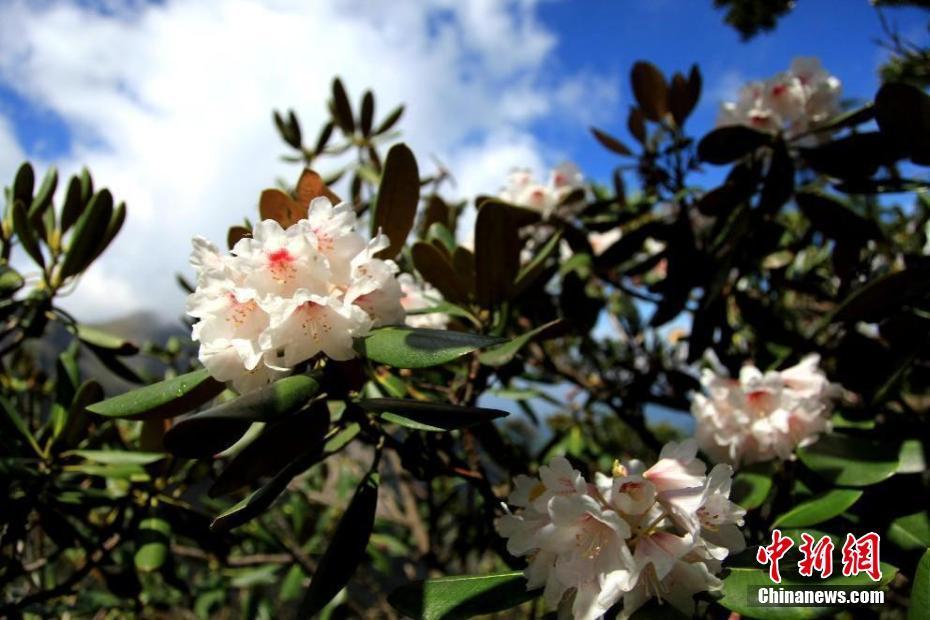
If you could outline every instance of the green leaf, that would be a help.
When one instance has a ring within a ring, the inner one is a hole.
[[[378,257],[386,259],[394,259],[404,245],[408,234],[413,225],[419,200],[420,185],[419,172],[416,160],[411,150],[405,144],[401,143],[391,147],[386,158],[381,183],[378,189],[372,226],[375,233],[380,229],[390,240],[390,246],[378,253]]]
[[[884,83],[875,96],[875,106],[876,120],[882,132],[898,151],[908,156],[916,165],[930,165],[930,97],[917,87],[901,83]]]
[[[605,132],[594,127],[591,127],[590,130],[599,143],[607,149],[619,155],[626,156],[632,156],[633,152],[617,138]]]
[[[510,362],[523,347],[533,340],[548,335],[562,327],[564,323],[560,318],[552,321],[514,338],[508,342],[490,348],[479,354],[479,359],[482,364],[494,367],[498,367]]]
[[[423,368],[445,364],[477,349],[501,343],[503,339],[489,336],[444,330],[420,329],[405,327],[387,327],[374,330],[367,336],[356,340],[355,347],[359,354],[372,361],[399,368]]]
[[[62,453],[62,456],[77,456],[94,463],[103,464],[126,465],[147,465],[158,461],[164,459],[167,455],[163,453],[149,452],[133,452],[114,450],[73,450]]]
[[[525,265],[520,270],[515,279],[513,290],[514,297],[518,296],[536,282],[539,277],[546,271],[546,264],[548,260],[557,250],[562,236],[560,232],[556,232],[534,255],[532,259]]]
[[[160,518],[147,518],[140,521],[137,536],[137,548],[134,558],[135,567],[142,572],[150,572],[158,570],[163,566],[167,558],[170,544],[171,526],[168,522]]]
[[[258,516],[267,510],[287,487],[291,480],[305,471],[320,460],[320,451],[318,446],[310,446],[306,452],[293,459],[285,468],[280,471],[266,484],[252,493],[248,496],[216,517],[210,526],[211,530],[220,531],[226,531],[242,525]]]
[[[41,455],[42,451],[34,436],[30,430],[25,420],[21,417],[19,413],[10,401],[0,395],[0,408],[2,408],[6,419],[21,436],[37,455]]]
[[[732,567],[724,579],[723,598],[718,601],[723,606],[748,618],[755,618],[761,620],[804,620],[834,615],[839,608],[835,607],[761,607],[756,603],[757,587],[775,587],[769,576],[767,569]],[[869,576],[863,573],[854,576],[844,577],[840,571],[835,571],[831,577],[822,580],[817,574],[809,578],[801,577],[797,572],[796,563],[787,561],[784,557],[779,565],[782,578],[781,586],[804,585],[814,585],[825,589],[837,586],[860,586],[864,589],[876,589],[892,581],[898,569],[887,563],[881,563],[882,578],[879,583],[873,582]]]
[[[923,555],[918,563],[913,582],[910,598],[910,605],[907,618],[910,620],[919,620],[926,617],[925,615],[930,606],[930,548]]]
[[[22,276],[15,270],[6,265],[0,265],[0,296],[7,297],[12,296],[15,292],[19,290],[24,286],[25,282]]]
[[[359,400],[358,405],[367,411],[377,413],[385,420],[418,430],[433,431],[446,431],[474,426],[508,415],[505,411],[494,409],[458,406],[445,403],[389,398]]]
[[[522,245],[518,233],[520,227],[537,222],[541,218],[538,212],[493,200],[489,200],[481,204],[476,218],[475,229],[475,257],[476,297],[479,304],[486,308],[495,307],[510,298],[520,264],[519,256]]]
[[[862,491],[843,489],[835,489],[826,492],[812,499],[801,502],[787,512],[777,517],[773,523],[773,527],[789,527],[796,528],[810,526],[821,523],[841,514],[853,505],[863,495]]]
[[[405,109],[403,105],[400,105],[393,110],[381,123],[374,132],[374,135],[382,135],[391,129],[401,117]]]
[[[319,392],[320,386],[317,380],[307,375],[296,375],[285,378],[265,387],[180,420],[165,433],[164,442],[165,448],[175,455],[193,458],[214,455],[233,445],[246,432],[253,422],[270,422],[279,420],[295,412],[307,404],[309,400]]]
[[[364,93],[361,106],[361,114],[360,123],[362,134],[367,137],[371,135],[372,126],[374,114],[375,102],[373,93],[369,90]]]
[[[888,538],[902,549],[909,550],[925,549],[930,546],[930,515],[925,511],[920,511],[915,513],[897,518],[891,522],[888,531]]]
[[[864,241],[881,238],[881,231],[875,222],[860,215],[845,205],[834,199],[823,194],[812,192],[800,192],[795,195],[796,202],[813,227],[833,239],[841,240]]]
[[[462,620],[473,617],[507,610],[540,596],[540,590],[528,591],[526,581],[521,572],[505,572],[496,574],[446,577],[410,583],[395,590],[388,598],[389,603],[401,613],[415,620]]]
[[[339,78],[334,78],[332,85],[332,92],[333,98],[332,102],[334,119],[346,135],[350,135],[354,133],[355,129],[355,124],[353,114],[348,96],[342,83]]]
[[[299,617],[308,618],[319,612],[346,585],[365,556],[365,551],[373,528],[378,496],[379,476],[376,472],[378,458],[372,470],[361,482],[340,521],[323,556],[319,562],[300,608]]]
[[[13,203],[12,214],[13,228],[24,250],[32,259],[35,263],[44,269],[45,264],[45,260],[40,248],[39,242],[34,228],[28,217],[25,206],[18,201]]]
[[[773,135],[761,132],[742,125],[720,127],[705,135],[698,144],[698,156],[704,161],[715,164],[727,164],[743,157],[761,147],[772,143]]]
[[[464,281],[444,254],[432,244],[427,242],[416,242],[412,248],[411,253],[414,265],[417,270],[427,282],[433,285],[442,295],[446,299],[454,303],[468,302],[469,291],[465,287]]]
[[[12,196],[13,200],[19,202],[26,208],[31,204],[34,190],[35,176],[33,168],[29,162],[23,162],[18,169],[14,181],[12,189]]]
[[[832,321],[862,321],[871,322],[885,317],[885,313],[892,308],[898,308],[920,298],[930,287],[930,268],[924,265],[916,265],[897,272],[889,273],[872,280],[849,295],[840,305],[832,316]]]
[[[773,486],[773,467],[768,463],[760,463],[741,468],[734,477],[731,495],[731,500],[746,510],[752,510],[762,505],[767,498]]]
[[[640,61],[635,63],[631,71],[631,79],[634,95],[644,115],[650,120],[657,122],[663,121],[668,109],[668,86],[662,72],[653,64],[644,61]]]
[[[108,417],[139,419],[170,418],[191,410],[211,400],[225,389],[223,384],[213,379],[205,368],[125,393],[94,404],[87,407],[88,411]]]
[[[102,349],[105,349],[117,355],[125,356],[137,354],[139,350],[135,344],[123,338],[113,335],[101,330],[84,325],[78,325],[77,330],[78,338],[85,344]]]
[[[61,230],[62,234],[68,231],[71,227],[79,218],[83,212],[85,205],[82,195],[81,179],[73,175],[69,182],[61,212]]]
[[[321,442],[329,426],[330,418],[325,402],[319,401],[305,410],[265,427],[259,436],[247,445],[232,458],[211,487],[208,493],[212,497],[231,493],[249,485],[262,477],[273,475],[282,469],[299,454],[310,446]]]
[[[40,187],[31,201],[28,212],[30,219],[37,218],[41,218],[42,215],[51,204],[57,186],[58,178],[58,173],[56,167],[50,166]]]
[[[95,255],[101,239],[105,236],[113,215],[113,197],[107,189],[103,189],[92,198],[86,209],[76,223],[70,242],[59,272],[59,280],[62,281],[81,272],[89,266]]]
[[[875,441],[835,433],[822,436],[814,445],[803,447],[798,450],[798,457],[805,466],[836,485],[859,487],[878,483],[895,474],[899,466],[898,455],[898,447]]]

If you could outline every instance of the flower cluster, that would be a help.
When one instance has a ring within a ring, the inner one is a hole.
[[[830,383],[819,367],[819,355],[809,355],[798,364],[782,371],[763,372],[749,364],[742,368],[738,379],[720,376],[706,368],[701,380],[707,394],[695,394],[692,404],[692,411],[696,421],[696,437],[703,452],[716,461],[736,466],[775,459],[792,459],[796,447],[814,443],[819,433],[830,430],[829,403],[836,393],[837,387]]]
[[[541,211],[544,215],[548,215],[574,191],[583,187],[583,175],[577,166],[569,161],[561,164],[552,170],[547,184],[539,183],[528,169],[517,169],[509,175],[508,184],[501,192],[499,197],[509,203]]]
[[[215,379],[229,383],[241,394],[262,386],[289,372],[294,366],[321,353],[335,360],[354,358],[353,337],[365,335],[371,327],[404,322],[400,287],[396,279],[397,267],[392,261],[375,258],[375,254],[389,245],[389,239],[381,233],[368,242],[356,230],[356,216],[351,205],[343,203],[334,206],[326,197],[313,199],[306,218],[285,229],[274,220],[258,222],[250,236],[239,240],[229,254],[221,254],[215,246],[203,238],[194,238],[191,262],[197,273],[197,290],[188,298],[187,313],[198,320],[193,327],[193,339],[200,342],[199,359]]]
[[[428,283],[417,280],[413,275],[406,273],[401,273],[397,279],[401,289],[402,295],[400,302],[407,314],[406,325],[416,328],[445,329],[448,323],[448,315],[441,312],[417,313],[416,312],[434,307],[443,300],[442,295],[432,286]]]
[[[765,131],[783,131],[790,137],[804,132],[838,113],[840,109],[841,82],[835,77],[826,72],[817,58],[799,57],[793,61],[788,71],[780,73],[765,81],[754,81],[745,85],[740,92],[738,101],[723,103],[717,125],[746,125]]]
[[[729,501],[733,470],[727,465],[717,465],[705,476],[705,464],[696,457],[697,445],[694,440],[669,444],[664,447],[656,464],[646,470],[640,462],[616,463],[611,477],[598,473],[591,484],[561,456],[540,468],[539,477],[518,476],[509,503],[519,509],[498,519],[497,527],[512,554],[530,558],[525,573],[529,589],[544,588],[543,596],[549,607],[554,607],[574,591],[571,607],[574,620],[592,620],[622,601],[619,618],[627,618],[652,597],[692,615],[694,608],[693,594],[720,589],[723,584],[716,576],[726,555],[743,549],[746,544],[739,528],[745,511]]]

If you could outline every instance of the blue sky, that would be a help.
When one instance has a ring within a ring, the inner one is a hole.
[[[541,19],[559,33],[559,45],[550,69],[553,73],[586,71],[622,74],[622,108],[633,99],[626,76],[630,66],[640,58],[653,62],[669,75],[676,71],[686,72],[696,61],[705,77],[702,103],[689,122],[689,129],[699,135],[713,126],[720,99],[746,80],[766,77],[786,69],[794,56],[818,56],[829,71],[842,79],[845,99],[869,100],[879,86],[877,68],[887,55],[875,42],[884,38],[876,10],[865,0],[798,0],[796,9],[780,20],[776,29],[745,42],[723,20],[724,12],[713,9],[711,0],[659,0],[655,2],[609,1],[544,3],[540,10]],[[560,142],[571,141],[575,157],[591,175],[604,178],[616,160],[608,153],[590,148],[588,137],[541,126],[536,130]],[[885,9],[887,18],[913,39],[927,41],[927,13],[914,9]],[[606,128],[625,134],[625,113],[620,111]]]
[[[401,101],[409,105],[401,129],[424,163],[435,154],[457,174],[456,195],[496,192],[513,166],[534,168],[538,174],[565,158],[574,159],[591,179],[605,180],[618,160],[595,144],[586,128],[593,123],[626,139],[625,118],[632,99],[627,75],[632,62],[648,58],[669,74],[698,62],[704,75],[704,96],[688,127],[698,136],[712,127],[721,99],[734,95],[741,83],[785,69],[795,55],[815,55],[842,81],[846,98],[864,100],[874,93],[883,52],[874,42],[882,36],[878,16],[867,0],[801,0],[774,32],[743,43],[708,0],[425,0],[418,2],[267,0],[168,0],[153,4],[135,0],[51,1],[1,0],[0,5],[0,176],[9,180],[19,159],[29,157],[41,167],[54,162],[67,174],[86,164],[130,206],[126,228],[108,254],[88,275],[68,304],[80,318],[105,318],[145,308],[171,318],[183,312],[183,298],[173,285],[173,273],[184,270],[190,238],[197,233],[219,241],[230,224],[251,215],[260,189],[296,173],[276,158],[283,151],[270,121],[270,109],[296,107],[309,135],[323,119],[330,76],[343,75],[353,97],[370,85],[378,95],[381,113]],[[907,36],[926,38],[926,21],[919,11],[898,9],[886,12]]]

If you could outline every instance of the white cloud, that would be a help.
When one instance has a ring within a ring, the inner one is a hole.
[[[3,183],[9,183],[23,158],[22,150],[17,141],[13,128],[7,119],[0,115],[0,179],[3,179]]]
[[[356,101],[363,87],[376,91],[380,115],[402,101],[407,104],[403,134],[426,168],[431,153],[453,166],[462,193],[495,192],[513,165],[541,166],[560,158],[534,139],[530,125],[556,116],[582,124],[615,103],[615,82],[592,75],[555,79],[545,71],[558,41],[535,17],[535,0],[394,2],[355,0],[343,3],[309,3],[297,0],[188,2],[169,1],[162,5],[110,2],[106,15],[70,2],[7,3],[0,6],[0,78],[29,99],[62,116],[73,130],[73,152],[59,164],[64,173],[89,164],[99,185],[106,185],[130,207],[123,233],[67,304],[83,319],[99,318],[146,307],[172,318],[183,310],[183,299],[172,274],[185,270],[190,237],[199,233],[221,242],[228,226],[254,214],[257,195],[277,177],[294,178],[298,170],[276,160],[283,149],[270,121],[271,108],[296,107],[306,132],[312,134],[323,120],[331,76],[341,74]]]

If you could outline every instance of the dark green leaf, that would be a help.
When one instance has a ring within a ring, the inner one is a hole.
[[[68,231],[71,227],[80,217],[83,212],[85,204],[82,198],[81,180],[77,177],[71,177],[69,182],[61,212],[61,230],[62,234]]]
[[[633,152],[617,138],[605,132],[594,127],[591,127],[590,129],[595,138],[607,149],[617,154],[625,156],[632,156]]]
[[[818,172],[841,179],[855,180],[874,175],[881,165],[891,163],[895,157],[884,137],[877,132],[862,132],[838,139],[816,147],[799,149],[803,157],[811,168]]]
[[[459,277],[455,269],[443,253],[430,243],[424,242],[418,242],[412,247],[411,254],[414,265],[418,272],[441,293],[444,298],[454,303],[462,303],[468,301],[468,292],[464,285],[463,279]]]
[[[881,238],[881,231],[875,221],[866,218],[834,199],[823,194],[811,192],[798,192],[795,198],[798,205],[813,227],[833,239],[840,240],[863,241]]]
[[[715,164],[727,164],[743,157],[763,146],[771,144],[773,136],[767,133],[758,131],[742,125],[731,125],[717,128],[703,137],[697,147],[698,156],[704,161]]]
[[[304,599],[301,604],[299,617],[304,618],[314,617],[346,585],[365,556],[365,551],[373,528],[378,498],[379,476],[376,471],[371,471],[360,483],[348,507],[342,517],[312,578]]]
[[[169,418],[191,410],[207,402],[223,391],[224,385],[212,379],[206,369],[196,371],[128,392],[92,405],[87,408],[90,412],[109,417],[136,419]]]
[[[320,386],[316,379],[306,375],[296,375],[285,378],[265,387],[177,421],[165,435],[164,444],[166,449],[176,455],[193,458],[213,455],[231,446],[243,436],[253,422],[271,422],[282,419],[303,407],[319,392]]]
[[[882,132],[898,152],[908,155],[915,164],[930,165],[930,97],[918,88],[904,83],[884,83],[875,97],[876,120]]]
[[[378,127],[374,132],[374,135],[380,135],[385,133],[393,127],[401,117],[404,111],[404,106],[400,105],[392,111]]]
[[[390,246],[379,253],[378,257],[392,259],[400,252],[413,225],[419,200],[420,181],[417,163],[412,151],[404,144],[400,143],[393,146],[389,151],[385,162],[383,176],[378,190],[373,221],[373,232],[380,230],[390,238]]]
[[[535,598],[542,593],[538,590],[528,591],[526,581],[521,572],[506,572],[497,574],[447,577],[411,583],[396,589],[388,598],[389,603],[401,613],[415,620],[463,620],[477,616],[508,610]]]
[[[871,485],[882,481],[893,475],[898,470],[898,447],[876,441],[836,433],[825,435],[812,445],[798,449],[798,457],[804,465],[835,485],[859,487]]]
[[[89,266],[93,259],[99,246],[101,238],[105,237],[113,215],[113,200],[109,190],[103,189],[92,198],[85,211],[76,223],[65,257],[61,265],[59,279],[62,281],[81,272]]]
[[[324,401],[318,401],[306,409],[265,427],[260,435],[235,455],[228,463],[209,490],[209,495],[213,497],[231,493],[249,485],[262,477],[275,474],[310,446],[321,443],[324,435],[329,427],[330,417]]]
[[[45,264],[44,256],[41,251],[36,231],[29,219],[25,207],[22,202],[17,201],[13,203],[12,212],[13,228],[23,248],[38,266],[44,268]]]
[[[773,469],[769,463],[756,464],[741,468],[734,477],[731,495],[731,501],[748,510],[752,510],[762,505],[767,498],[773,485]]]
[[[57,169],[52,165],[48,170],[40,187],[33,198],[28,210],[29,217],[33,220],[41,217],[52,203],[53,196],[57,188],[58,176]]]
[[[404,327],[385,327],[372,331],[367,337],[356,339],[355,348],[360,354],[370,360],[399,368],[423,368],[444,364],[470,352],[502,342],[502,338],[445,330],[419,329]]]
[[[367,411],[377,413],[385,420],[419,430],[434,431],[446,431],[468,427],[487,422],[508,415],[504,410],[458,406],[446,403],[389,398],[359,400],[358,405]]]
[[[360,122],[362,134],[367,137],[371,135],[372,124],[373,122],[375,104],[373,92],[369,91],[366,91],[363,96],[361,107],[361,117]]]
[[[333,105],[334,119],[343,131],[345,133],[349,135],[353,134],[355,130],[355,123],[353,114],[349,100],[344,87],[340,79],[335,77],[332,84]]]
[[[26,210],[31,205],[33,197],[35,178],[34,170],[29,162],[23,162],[18,169],[14,179],[12,190],[12,197],[15,202],[20,202]]]
[[[171,540],[171,525],[162,518],[147,518],[140,521],[137,534],[137,548],[134,558],[134,563],[138,571],[149,572],[159,570],[164,564],[167,559]]]
[[[493,200],[483,202],[479,208],[475,226],[475,248],[476,294],[478,303],[485,308],[492,308],[507,300],[510,296],[520,265],[519,257],[521,246],[518,233],[520,227],[538,221],[540,216],[537,212],[517,207]]]
[[[910,605],[907,618],[910,620],[919,620],[926,617],[925,614],[930,608],[930,549],[928,549],[921,558],[918,564],[913,581],[910,598]]]
[[[646,118],[656,122],[662,121],[668,109],[668,87],[662,72],[653,64],[643,61],[634,63],[631,73],[631,79],[634,95]]]
[[[811,499],[799,503],[785,513],[777,517],[772,526],[798,528],[819,524],[843,513],[854,504],[863,495],[862,491],[843,489],[833,489]]]
[[[900,548],[907,550],[925,549],[930,546],[930,515],[925,511],[920,511],[915,513],[896,518],[888,528],[888,538]]]
[[[849,295],[839,306],[832,317],[832,321],[872,321],[882,318],[889,309],[898,308],[920,298],[930,287],[930,267],[918,265],[884,275],[869,282]]]

